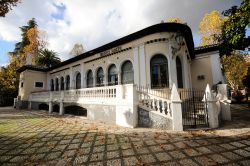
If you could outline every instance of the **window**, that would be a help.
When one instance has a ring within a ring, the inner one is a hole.
[[[21,89],[23,87],[24,83],[22,81],[21,84]]]
[[[53,91],[54,91],[54,80],[52,78],[50,82],[50,88],[51,86],[50,90]]]
[[[158,88],[169,87],[169,82],[168,65],[168,61],[166,57],[164,55],[158,54],[153,57],[150,62],[151,80],[151,87],[154,88]]]
[[[64,77],[61,77],[60,81],[61,85],[61,90],[64,90]]]
[[[176,59],[176,66],[177,76],[177,80],[178,88],[183,88],[183,79],[182,70],[182,66],[180,58],[177,56]]]
[[[102,68],[100,66],[97,71],[96,82],[96,86],[103,86],[104,84],[104,73]]]
[[[122,84],[127,84],[134,83],[134,77],[133,66],[131,62],[129,61],[125,61],[127,62],[123,63],[122,68]]]
[[[76,78],[76,89],[81,89],[81,74],[79,73],[77,73]]]
[[[66,77],[66,90],[69,90],[70,88],[70,76],[68,74]]]
[[[87,87],[93,87],[93,74],[91,70],[89,70],[87,74]]]
[[[108,72],[108,85],[118,85],[118,78],[117,69],[115,65],[113,64],[109,67]]]
[[[56,78],[56,83],[55,81],[56,86],[55,90],[58,91],[59,91],[59,80],[60,79]]]
[[[35,87],[39,88],[43,88],[43,82],[35,82]]]

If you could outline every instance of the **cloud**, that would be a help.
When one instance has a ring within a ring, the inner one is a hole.
[[[191,27],[194,34],[197,36],[198,24],[205,13],[213,10],[217,10],[221,11],[229,8],[233,5],[240,5],[240,0],[212,0],[208,1],[194,0],[178,0],[178,2],[173,0],[125,0],[110,0],[106,1],[100,0],[76,0],[72,1],[66,0],[25,0],[11,11],[9,12],[5,18],[0,18],[0,39],[7,41],[16,41],[20,40],[20,31],[18,27],[26,25],[27,21],[33,17],[37,20],[39,27],[48,32],[49,48],[59,53],[59,54],[63,60],[69,58],[69,53],[75,43],[82,43],[87,50],[95,48],[119,38],[144,28],[153,24],[159,23],[160,21],[175,17],[179,17]]]

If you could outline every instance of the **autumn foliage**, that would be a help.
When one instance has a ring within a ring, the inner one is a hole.
[[[201,21],[199,25],[199,32],[201,35],[201,41],[200,46],[210,45],[212,44],[216,44],[219,42],[216,40],[216,36],[220,35],[222,31],[221,28],[222,25],[224,20],[219,13],[219,12],[214,10],[210,13],[206,13],[202,20]]]

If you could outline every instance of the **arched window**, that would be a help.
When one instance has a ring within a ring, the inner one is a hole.
[[[103,86],[104,84],[104,73],[102,67],[99,67],[97,71],[96,80],[96,86]]]
[[[50,84],[51,88],[49,89],[52,91],[54,91],[54,81],[55,80],[51,79]]]
[[[87,73],[87,85],[88,89],[89,87],[93,87],[93,74],[92,70],[89,70]]]
[[[183,79],[182,70],[182,66],[180,58],[177,56],[176,59],[176,64],[177,78],[178,88],[183,88]]]
[[[122,83],[123,84],[127,84],[134,83],[134,77],[133,66],[131,62],[129,61],[125,61],[127,62],[124,62],[121,69],[122,69],[122,76],[121,74],[122,80],[121,79]]]
[[[69,90],[70,88],[70,76],[68,74],[66,77],[66,90]]]
[[[169,80],[168,65],[168,61],[166,57],[164,55],[158,54],[153,57],[150,62],[151,78],[151,87],[154,88],[158,88],[169,87]]]
[[[77,73],[76,78],[76,87],[75,85],[76,89],[81,89],[81,74],[79,73]]]
[[[56,78],[56,83],[55,81],[56,87],[56,89],[54,90],[59,91],[59,80],[60,79]]]
[[[109,67],[108,72],[108,85],[118,85],[118,74],[116,66],[113,64]]]
[[[61,77],[60,82],[61,87],[60,85],[62,91],[63,89],[64,91],[64,77]]]

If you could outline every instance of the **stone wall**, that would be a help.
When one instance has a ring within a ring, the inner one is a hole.
[[[172,120],[163,116],[157,114],[152,111],[148,111],[141,108],[138,108],[138,127],[143,127],[156,128],[172,130]]]

